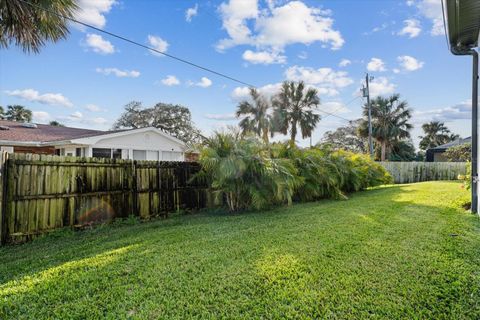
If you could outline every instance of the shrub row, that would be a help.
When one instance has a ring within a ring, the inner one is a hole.
[[[254,137],[243,137],[234,131],[226,133],[215,133],[201,152],[199,160],[203,168],[197,178],[206,180],[213,192],[216,205],[226,206],[230,211],[236,211],[248,209],[259,209],[281,204],[289,204],[293,201],[311,201],[328,198],[338,199],[345,198],[348,193],[383,184],[391,183],[391,177],[382,166],[372,161],[367,156],[344,151],[334,151],[323,148],[302,149],[281,143],[266,144]]]

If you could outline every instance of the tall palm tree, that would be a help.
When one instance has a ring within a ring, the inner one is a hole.
[[[38,53],[41,47],[48,41],[57,41],[61,39],[65,39],[69,32],[67,19],[60,16],[72,17],[78,8],[77,4],[77,0],[27,0],[23,1],[17,0],[0,0],[0,47],[7,48],[13,43],[22,48],[24,52],[29,53],[31,52]]]
[[[274,97],[273,102],[275,108],[274,117],[275,129],[279,132],[287,135],[290,130],[290,145],[294,147],[298,129],[299,127],[303,138],[311,137],[313,131],[318,123],[321,119],[320,115],[314,113],[320,103],[317,90],[313,88],[308,88],[303,81],[297,83],[285,81],[283,84],[279,94]]]
[[[426,135],[418,137],[421,139],[419,147],[424,150],[436,147],[454,140],[458,138],[459,136],[455,134],[451,133],[451,131],[447,128],[443,122],[435,121],[430,121],[432,122],[422,124],[422,128],[425,134]]]
[[[32,111],[20,105],[11,105],[7,107],[7,112],[5,113],[5,117],[7,120],[21,122],[31,122],[32,118]]]
[[[263,138],[264,142],[268,143],[269,139],[269,134],[271,130],[272,118],[269,112],[271,108],[270,102],[254,88],[250,88],[250,95],[252,99],[252,102],[247,101],[243,101],[237,106],[236,117],[243,117],[239,124],[244,134],[252,132]]]
[[[372,137],[381,145],[381,161],[385,161],[388,149],[397,141],[410,138],[410,131],[413,126],[408,122],[411,117],[411,109],[409,109],[406,101],[400,101],[400,97],[397,93],[387,98],[377,97],[371,101],[372,129]],[[364,119],[359,128],[360,135],[366,137],[368,136],[368,122]],[[368,109],[365,105],[363,112],[365,119],[368,115]]]

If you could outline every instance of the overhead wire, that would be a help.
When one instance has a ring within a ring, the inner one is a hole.
[[[16,0],[31,6],[70,21],[99,32],[121,40],[140,47],[157,53],[165,56],[180,62],[216,75],[240,84],[245,85],[248,87],[258,89],[258,87],[254,85],[223,73],[190,61],[162,51],[128,38],[123,36],[92,25],[78,20],[72,17],[69,17],[25,0]],[[329,112],[319,109],[318,110],[328,115],[324,117],[333,116],[346,121],[351,121],[351,120],[338,115],[333,112]]]

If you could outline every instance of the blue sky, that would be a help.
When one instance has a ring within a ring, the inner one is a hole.
[[[367,71],[375,77],[371,90],[373,95],[400,94],[414,111],[413,123],[416,127],[411,135],[417,143],[421,123],[432,120],[442,120],[455,132],[463,136],[470,135],[471,61],[468,57],[456,57],[449,52],[443,30],[440,0],[381,1],[313,0],[294,1],[272,0],[178,1],[80,0],[81,11],[76,14],[78,19],[215,70],[257,86],[267,95],[272,94],[283,80],[303,80],[320,91],[321,110],[335,113],[346,119],[357,119],[361,113],[362,98],[355,99]],[[239,101],[245,97],[246,88],[242,85],[145,50],[92,30],[73,25],[68,40],[49,44],[38,54],[25,54],[16,47],[0,51],[0,105],[22,104],[34,111],[34,121],[41,123],[57,120],[70,126],[108,129],[121,113],[124,105],[133,100],[141,101],[146,107],[161,102],[179,104],[189,107],[196,125],[207,134],[214,130],[237,122],[232,116]],[[320,122],[313,136],[313,142],[319,141],[324,132],[345,124],[345,120],[329,116]]]

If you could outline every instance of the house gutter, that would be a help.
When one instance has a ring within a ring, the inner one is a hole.
[[[455,55],[471,55],[473,59],[472,66],[473,64],[472,77],[472,130],[471,171],[471,194],[472,200],[471,209],[472,213],[478,213],[478,169],[477,165],[478,161],[478,52],[474,49],[464,49],[451,46],[451,52]]]

